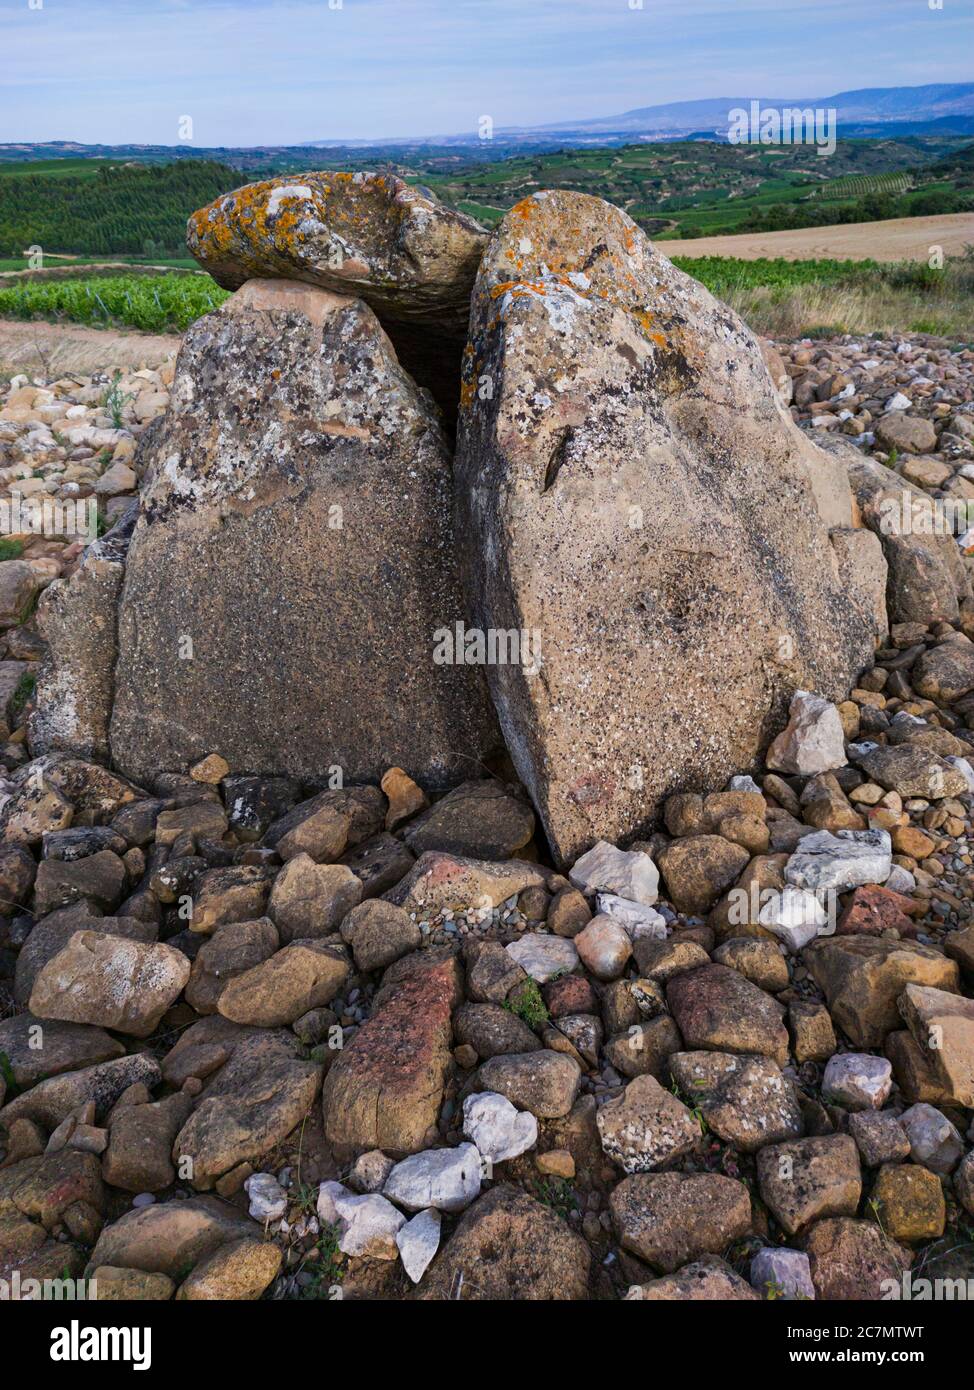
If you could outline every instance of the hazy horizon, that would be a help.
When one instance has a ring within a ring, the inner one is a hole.
[[[488,115],[495,129],[610,116],[638,107],[731,95],[814,97],[852,89],[969,81],[974,0],[945,0],[942,11],[923,0],[689,0],[664,12],[654,0],[582,0],[218,0],[121,0],[110,9],[89,0],[25,0],[0,13],[0,143],[59,140],[107,144],[271,145],[462,134]],[[192,120],[192,140],[182,138],[184,117]]]

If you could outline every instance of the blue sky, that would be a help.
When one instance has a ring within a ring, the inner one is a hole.
[[[930,0],[641,0],[570,0],[339,0],[222,0],[0,0],[0,142],[62,140],[177,144],[180,117],[191,116],[195,145],[235,145],[475,131],[480,116],[490,115],[496,127],[608,115],[638,106],[717,95],[820,96],[851,88],[971,80],[974,0],[943,0],[943,9],[930,9]]]

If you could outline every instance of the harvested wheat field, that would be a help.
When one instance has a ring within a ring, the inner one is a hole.
[[[913,259],[928,260],[932,246],[940,246],[946,256],[961,255],[965,245],[974,241],[974,216],[970,213],[953,214],[789,230],[760,234],[743,234],[661,242],[660,247],[669,256],[724,256],[742,259],[779,258],[794,260],[825,258],[848,259],[869,259],[892,262]]]

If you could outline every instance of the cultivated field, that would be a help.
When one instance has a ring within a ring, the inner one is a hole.
[[[974,213],[963,213],[839,225],[756,234],[731,235],[666,241],[662,248],[669,257],[680,256],[692,257],[717,256],[748,260],[781,258],[792,260],[831,258],[840,259],[871,259],[881,261],[928,260],[933,245],[941,247],[945,256],[960,255],[966,244],[974,243]]]

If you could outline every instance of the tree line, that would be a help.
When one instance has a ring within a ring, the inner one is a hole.
[[[187,160],[165,165],[130,165],[102,167],[95,172],[75,175],[0,174],[0,256],[19,256],[29,247],[38,246],[48,253],[185,256],[185,224],[190,213],[224,193],[248,181],[249,176],[215,161]]]

